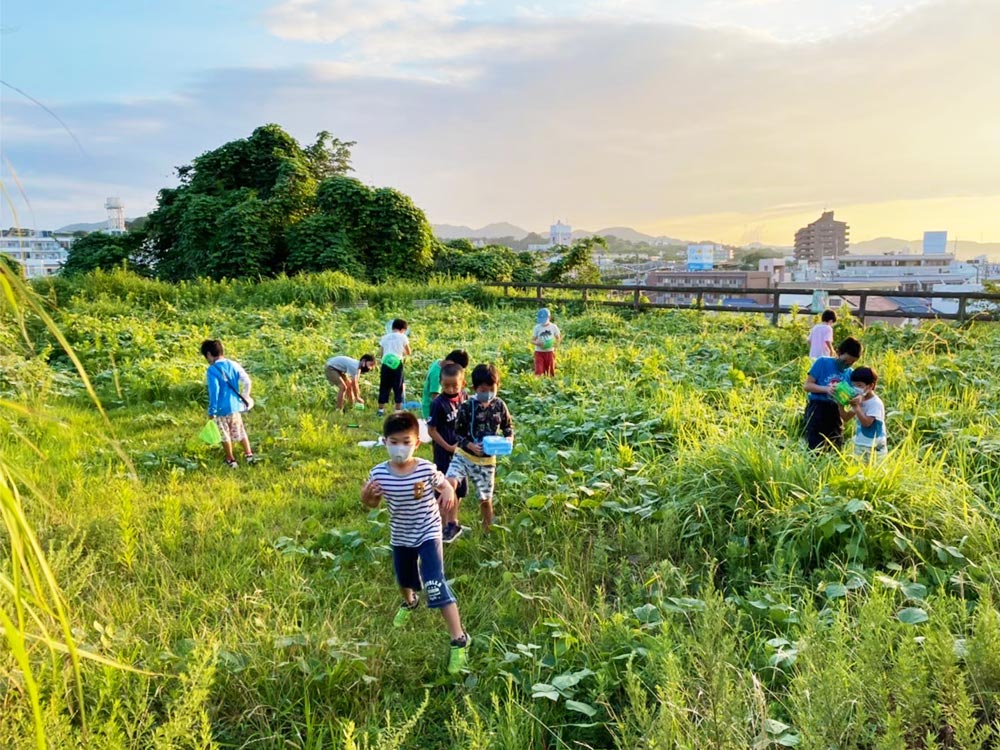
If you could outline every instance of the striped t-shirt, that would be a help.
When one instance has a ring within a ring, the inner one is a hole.
[[[369,480],[378,482],[383,491],[383,496],[390,515],[390,542],[392,546],[417,547],[427,540],[442,537],[442,522],[434,489],[439,488],[446,479],[433,463],[417,457],[415,466],[412,471],[402,476],[392,473],[388,461],[374,466],[369,475]]]

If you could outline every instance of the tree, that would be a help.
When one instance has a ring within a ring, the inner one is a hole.
[[[145,236],[140,232],[130,232],[120,235],[113,235],[100,232],[93,232],[75,240],[70,247],[66,261],[59,272],[64,275],[71,275],[85,273],[99,268],[108,270],[126,264],[132,270],[144,275],[150,274],[149,260],[145,251]]]
[[[204,153],[177,170],[180,185],[159,191],[157,209],[148,216],[145,225],[157,275],[169,281],[201,276],[242,278],[274,275],[281,272],[339,270],[374,281],[414,277],[431,269],[433,242],[430,225],[408,196],[389,188],[373,189],[348,176],[353,142],[340,140],[325,131],[318,134],[316,142],[303,148],[285,131],[273,124],[256,128],[249,138],[236,140]]]
[[[286,244],[290,248],[287,265],[288,270],[293,273],[329,270],[341,271],[357,278],[365,278],[366,271],[338,219],[328,214],[316,213],[289,228]]]
[[[317,134],[317,141],[304,149],[314,177],[318,182],[335,176],[345,175],[354,168],[350,166],[351,156],[351,149],[356,145],[356,141],[342,141],[325,130]]]
[[[592,255],[596,246],[607,248],[607,243],[604,238],[595,236],[577,241],[563,253],[561,257],[551,263],[542,276],[543,281],[551,283],[564,283],[572,281],[581,284],[595,284],[600,282],[599,270],[593,261]]]

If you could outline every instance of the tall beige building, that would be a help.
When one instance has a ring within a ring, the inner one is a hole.
[[[795,246],[794,255],[796,260],[817,263],[826,257],[836,257],[845,253],[849,243],[849,228],[846,222],[834,220],[834,211],[823,212],[819,219],[798,230],[795,235]]]

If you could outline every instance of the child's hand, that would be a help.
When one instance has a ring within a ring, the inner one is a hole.
[[[446,450],[450,453],[453,454],[457,451],[458,447],[459,447],[457,443],[453,445],[449,445]]]
[[[365,484],[362,489],[362,501],[365,506],[373,508],[377,507],[383,495],[383,490],[377,481],[372,480]]]
[[[450,482],[445,481],[441,486],[439,490],[439,508],[442,513],[446,514],[453,510],[455,503],[455,491]]]
[[[469,452],[475,455],[480,456],[484,456],[485,454],[482,447],[479,443],[470,443],[468,447]]]

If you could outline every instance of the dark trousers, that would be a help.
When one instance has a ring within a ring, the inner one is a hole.
[[[383,364],[380,370],[380,375],[378,401],[379,405],[386,404],[391,391],[394,396],[394,403],[399,404],[403,403],[404,395],[403,391],[404,381],[404,368],[401,363],[398,367],[394,369],[390,368]]]
[[[810,450],[824,449],[832,446],[840,449],[843,444],[843,421],[837,404],[833,401],[809,400],[806,407],[804,419],[804,430],[807,443]]]

